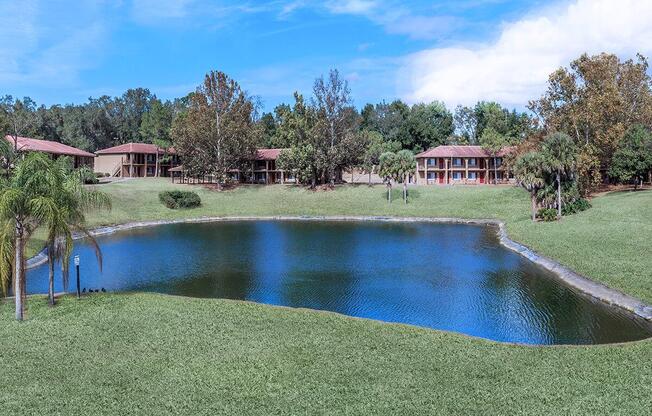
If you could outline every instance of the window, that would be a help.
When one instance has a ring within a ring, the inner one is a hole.
[[[434,172],[428,172],[427,179],[430,180],[435,180],[436,178],[436,173]]]
[[[477,166],[477,159],[475,158],[471,158],[469,159],[468,160],[468,164],[469,166],[473,166],[473,167]]]
[[[453,180],[462,180],[463,178],[463,173],[461,172],[453,172]]]
[[[475,180],[473,181],[477,180],[477,172],[469,172],[468,175],[468,179],[471,180]]]
[[[462,158],[453,158],[453,166],[458,167],[462,166]]]
[[[436,159],[429,158],[428,160],[427,158],[427,162],[428,166],[435,166],[436,164]]]
[[[496,166],[499,167],[502,165],[502,158],[496,158]]]

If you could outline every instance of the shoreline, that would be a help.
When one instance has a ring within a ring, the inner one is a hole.
[[[480,225],[489,225],[498,227],[497,234],[500,243],[505,247],[521,255],[534,263],[555,274],[562,282],[579,291],[609,305],[618,307],[648,321],[652,321],[652,306],[640,300],[577,273],[549,257],[541,255],[524,245],[510,239],[507,234],[505,223],[499,220],[487,219],[441,218],[415,217],[370,216],[246,216],[224,217],[204,217],[184,219],[145,221],[128,223],[112,226],[97,227],[91,230],[90,235],[99,236],[132,229],[172,224],[195,223],[206,223],[232,221],[359,221],[377,221],[402,223],[414,223],[418,222],[427,223]],[[45,248],[42,251],[27,260],[27,269],[35,268],[48,262]],[[73,238],[80,239],[86,236],[77,233]]]

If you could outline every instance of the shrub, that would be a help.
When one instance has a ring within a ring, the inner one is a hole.
[[[159,193],[159,198],[160,202],[170,209],[185,208],[192,208],[197,207],[201,205],[201,201],[199,196],[195,192],[187,191],[163,191]]]
[[[537,217],[543,221],[549,222],[551,221],[555,221],[557,218],[557,213],[556,209],[550,208],[540,208],[537,214]]]
[[[583,198],[579,198],[569,203],[566,203],[562,208],[562,215],[569,215],[584,211],[592,207],[589,201]]]
[[[83,184],[96,184],[100,182],[97,178],[95,173],[89,168],[85,166],[78,168],[77,171],[81,180]]]

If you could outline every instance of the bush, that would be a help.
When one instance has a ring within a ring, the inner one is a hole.
[[[159,198],[160,202],[170,209],[185,208],[192,208],[197,207],[201,205],[201,201],[199,196],[195,192],[187,191],[163,191],[159,193]]]
[[[583,198],[579,198],[569,203],[566,203],[562,208],[562,215],[569,215],[584,211],[592,207],[589,201]]]
[[[543,221],[549,222],[551,221],[555,221],[557,218],[557,213],[556,209],[550,208],[540,208],[537,214],[537,217]]]

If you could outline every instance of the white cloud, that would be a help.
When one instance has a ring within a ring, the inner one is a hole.
[[[360,14],[364,15],[369,13],[373,11],[378,5],[376,1],[368,0],[335,0],[333,1],[329,1],[325,4],[329,10],[334,13],[347,14]]]
[[[545,91],[548,75],[560,66],[564,66],[584,52],[592,54],[603,52],[615,53],[621,56],[630,57],[639,52],[649,56],[652,51],[652,1],[630,0],[577,0],[565,6],[545,10],[512,23],[504,25],[498,38],[492,42],[471,46],[455,46],[425,50],[407,57],[405,65],[399,73],[403,83],[400,87],[403,98],[410,102],[442,100],[450,106],[458,104],[472,104],[479,100],[495,100],[507,105],[522,106],[530,99],[536,98]]]

